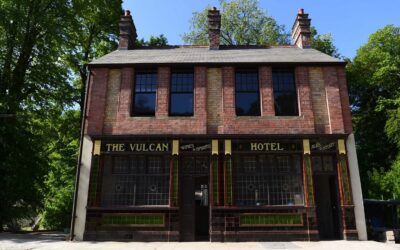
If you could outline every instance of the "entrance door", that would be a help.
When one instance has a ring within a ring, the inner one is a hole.
[[[180,233],[181,241],[195,241],[195,202],[194,198],[195,188],[193,178],[192,176],[182,176],[180,186],[181,201],[180,204]]]
[[[182,162],[180,176],[180,241],[209,241],[209,158],[205,156],[188,156],[182,158]]]
[[[324,155],[320,156],[312,156],[314,175],[315,196],[316,202],[316,207],[319,235],[321,240],[328,239],[340,239],[339,231],[338,200],[338,195],[337,176],[336,176],[334,155]]]

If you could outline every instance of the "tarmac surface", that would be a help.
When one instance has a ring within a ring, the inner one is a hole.
[[[254,250],[274,250],[278,249],[305,250],[361,250],[400,250],[400,244],[388,243],[383,243],[372,241],[330,241],[308,242],[257,242],[235,243],[224,243],[192,242],[185,243],[177,242],[153,242],[149,243],[137,242],[76,242],[65,241],[66,234],[46,233],[34,234],[36,233],[24,234],[0,233],[0,250],[11,250],[32,249],[49,250],[53,249],[60,250],[126,250],[187,250]]]

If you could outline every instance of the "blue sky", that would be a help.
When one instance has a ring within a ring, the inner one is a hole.
[[[292,26],[296,13],[299,8],[304,8],[306,13],[310,14],[312,25],[315,26],[319,33],[331,33],[334,39],[334,42],[342,55],[352,58],[356,55],[356,51],[359,47],[367,42],[369,35],[388,24],[393,24],[400,27],[400,0],[285,0],[260,0],[260,6],[267,11],[269,15],[276,19],[279,24],[283,24],[288,31]],[[170,44],[177,45],[184,44],[180,36],[189,30],[190,20],[194,11],[200,11],[208,5],[219,7],[219,0],[213,0],[124,0],[123,8],[131,10],[139,38],[143,38],[147,39],[152,35],[157,35],[164,34],[167,38]]]

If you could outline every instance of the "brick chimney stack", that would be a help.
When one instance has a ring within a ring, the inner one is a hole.
[[[220,45],[220,38],[221,18],[220,11],[216,9],[216,6],[212,9],[208,10],[208,26],[209,46],[210,50],[218,50]]]
[[[129,10],[126,10],[124,14],[121,18],[119,24],[120,31],[119,38],[119,44],[118,49],[121,50],[129,50],[134,48],[135,43],[137,36],[135,25],[134,25],[132,17]]]
[[[310,48],[311,46],[311,19],[308,18],[308,14],[304,14],[304,9],[299,9],[297,14],[296,19],[292,28],[292,38],[294,42],[294,44],[301,48]]]

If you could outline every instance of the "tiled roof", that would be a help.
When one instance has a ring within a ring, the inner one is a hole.
[[[170,64],[227,63],[339,63],[343,61],[310,48],[306,49],[298,48],[294,46],[284,46],[256,48],[245,48],[241,47],[233,48],[228,48],[217,50],[211,50],[207,47],[196,47],[192,46],[184,47],[176,47],[153,49],[118,50],[110,53],[91,62],[90,65],[115,64]]]

